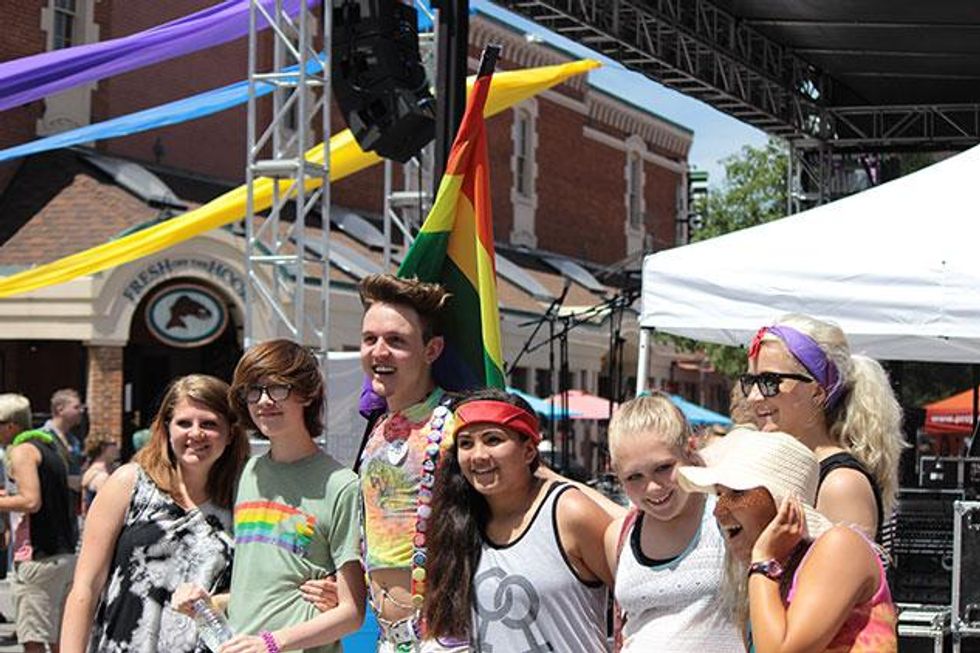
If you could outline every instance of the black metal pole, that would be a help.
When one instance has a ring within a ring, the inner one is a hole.
[[[449,151],[465,112],[468,42],[469,0],[440,0],[432,5],[438,9],[438,21],[436,27],[437,55],[436,64],[436,135],[432,193],[434,198],[448,161]]]

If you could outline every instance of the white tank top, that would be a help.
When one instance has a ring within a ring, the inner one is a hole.
[[[587,653],[607,651],[606,638],[607,590],[601,582],[587,583],[579,579],[571,567],[558,538],[557,517],[557,499],[573,486],[556,483],[550,487],[526,530],[512,544],[496,546],[484,539],[474,581],[476,604],[473,614],[473,646],[479,653]]]
[[[713,516],[715,497],[708,494],[699,528],[685,550],[674,559],[660,564],[644,556],[640,547],[640,529],[645,515],[641,512],[629,533],[617,566],[615,582],[616,599],[626,617],[623,629],[623,651],[670,651],[674,653],[745,653],[742,639],[736,627],[727,617],[720,601],[722,580],[724,575],[724,540]]]

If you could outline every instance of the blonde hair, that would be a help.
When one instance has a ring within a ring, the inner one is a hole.
[[[825,407],[824,412],[829,432],[836,442],[850,452],[874,477],[880,489],[885,516],[892,512],[898,489],[898,466],[902,449],[906,447],[901,429],[902,411],[889,382],[888,375],[878,362],[868,357],[851,353],[845,334],[837,325],[800,314],[790,314],[782,317],[777,324],[788,326],[812,338],[837,368],[844,385],[844,392],[835,406]],[[768,334],[762,340],[779,340],[776,336]]]
[[[0,422],[11,422],[19,425],[21,432],[30,429],[32,419],[30,401],[23,395],[12,393],[0,394]]]
[[[686,452],[692,432],[689,424],[681,411],[665,393],[654,392],[648,395],[642,395],[624,403],[614,412],[608,427],[608,439],[610,456],[615,467],[618,459],[617,449],[623,442],[653,437],[673,449]]]

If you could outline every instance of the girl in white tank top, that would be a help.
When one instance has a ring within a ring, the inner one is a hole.
[[[605,543],[610,567],[616,570],[615,583],[617,617],[614,635],[618,651],[669,651],[675,653],[743,653],[745,649],[739,632],[718,601],[724,573],[724,542],[713,517],[713,501],[682,491],[675,478],[676,467],[698,463],[690,442],[691,430],[686,420],[667,395],[657,393],[651,396],[641,396],[622,405],[609,424],[609,447],[614,470],[635,508],[626,518],[615,521],[607,529]]]
[[[456,405],[454,442],[437,471],[431,512],[438,515],[427,537],[431,554],[427,564],[425,616],[429,637],[469,637],[471,650],[483,653],[515,653],[520,652],[589,653],[606,651],[606,588],[612,582],[601,540],[611,518],[580,491],[562,484],[550,483],[537,475],[539,431],[536,415],[523,401],[498,390],[482,390],[468,395]]]

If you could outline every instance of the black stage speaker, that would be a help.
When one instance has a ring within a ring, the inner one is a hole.
[[[895,517],[884,536],[888,541],[893,563],[889,568],[889,584],[895,602],[939,605],[950,605],[953,564],[953,501],[963,499],[962,490],[940,489],[903,489],[899,493]]]
[[[435,137],[435,106],[419,53],[417,26],[417,11],[413,5],[394,0],[333,0],[332,67],[332,86],[335,98],[353,135],[363,150],[376,152],[380,156],[405,163]]]

